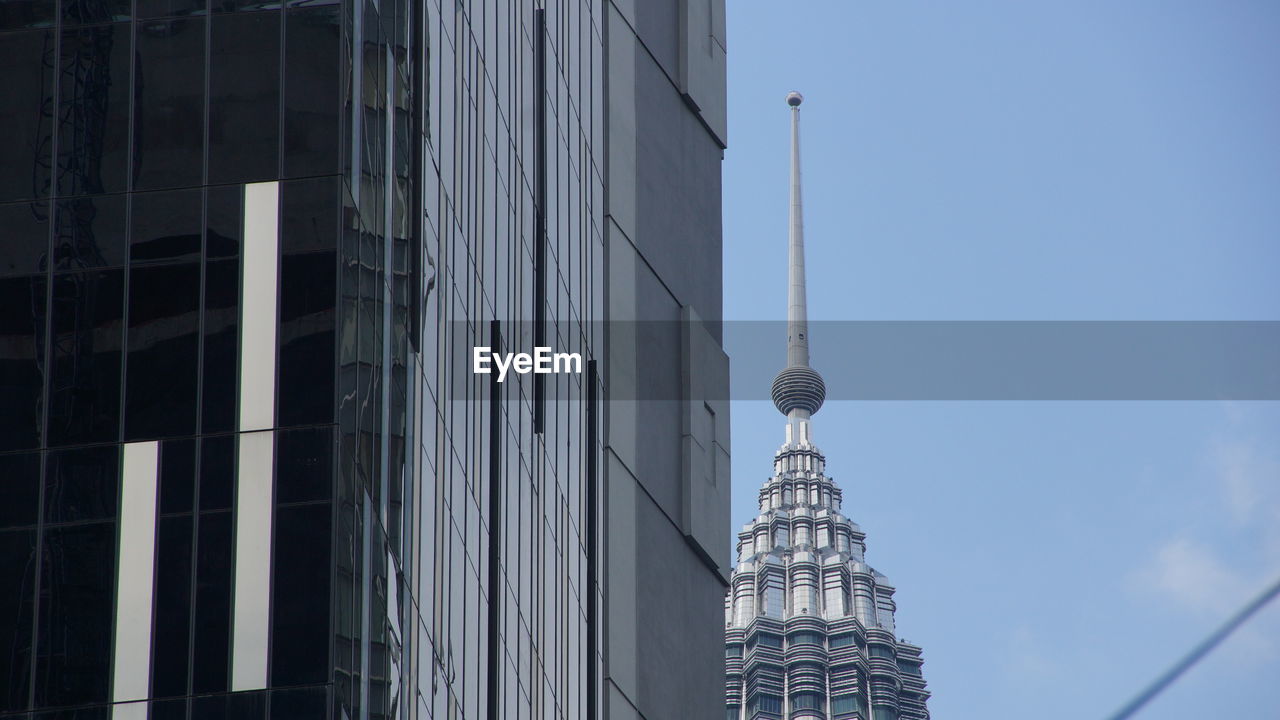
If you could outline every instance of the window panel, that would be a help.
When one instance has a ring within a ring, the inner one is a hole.
[[[54,270],[75,270],[85,268],[122,266],[126,259],[126,196],[121,194],[59,199],[55,203],[55,223],[53,243]]]
[[[219,14],[212,19],[210,64],[209,165],[209,183],[246,182],[277,178],[280,87],[280,13]]]
[[[144,19],[160,17],[181,16],[204,12],[206,4],[204,0],[137,0],[136,12],[139,19]]]
[[[58,195],[72,195],[125,191],[128,165],[130,90],[131,23],[114,24],[74,29],[62,32],[60,96],[57,168]],[[127,0],[108,3],[91,0],[63,0],[64,18],[69,10],[82,17],[93,16],[93,21],[127,18],[130,4]]]
[[[333,422],[334,364],[336,329],[336,259],[334,251],[284,256],[281,269],[278,392],[279,402],[278,417],[281,426]]]
[[[0,242],[0,276],[11,276],[42,272],[48,268],[49,248],[49,201],[28,202],[0,204],[0,225],[5,231],[3,242]]]
[[[0,497],[5,498],[0,504],[0,530],[35,525],[38,517],[41,454],[37,452],[0,455]]]
[[[109,522],[53,528],[44,532],[41,571],[40,625],[38,629],[35,699],[37,706],[59,706],[107,701],[110,672],[115,553],[115,524]]]
[[[278,589],[272,601],[271,649],[272,661],[271,686],[323,683],[328,676],[328,623],[331,527],[329,503],[277,507],[275,526],[273,587]]]
[[[332,485],[333,427],[311,429],[283,431],[277,432],[276,475],[275,501],[279,503],[303,502],[329,499]]]
[[[0,593],[0,665],[8,669],[0,678],[0,712],[26,708],[29,689],[36,552],[36,530],[28,530],[0,532],[0,554],[5,560],[0,566],[0,586],[6,589]],[[15,468],[0,463],[0,474]],[[33,507],[31,514],[34,520],[35,511]],[[0,510],[1,517],[5,510]]]
[[[334,173],[339,171],[339,133],[340,107],[339,45],[341,22],[338,4],[328,6],[291,10],[286,13],[284,143],[284,176],[289,177]]]
[[[199,188],[163,192],[135,193],[132,198],[130,241],[130,264],[135,265],[160,261],[191,260],[199,259],[201,251],[202,192]]]
[[[192,511],[196,473],[195,460],[195,440],[191,439],[165,441],[161,443],[160,464],[160,497],[159,510],[161,514],[180,513],[188,513]]]
[[[125,434],[127,439],[187,435],[194,433],[197,384],[198,344],[199,264],[183,264],[132,268],[129,279],[128,353],[126,383]]]
[[[230,642],[230,598],[232,543],[231,515],[228,510],[212,513],[201,513],[198,522],[195,611],[194,622],[194,647],[200,650],[193,654],[192,693],[225,692],[228,688],[228,673]],[[220,714],[216,720],[224,720]]]
[[[199,185],[203,176],[205,95],[204,84],[205,17],[195,17],[168,21],[139,23],[136,37],[133,142],[133,176],[135,189],[141,190]]]
[[[6,30],[19,28],[40,27],[52,26],[56,19],[56,4],[47,0],[11,0],[0,4],[0,30]]]
[[[119,446],[109,445],[52,451],[48,453],[46,463],[44,499],[44,521],[50,523],[60,523],[99,520],[114,520],[117,512],[119,475]],[[111,548],[114,554],[114,540]]]
[[[123,338],[123,269],[60,274],[54,276],[52,303],[51,378],[49,390],[49,445],[114,441],[118,439],[119,428],[121,347]]]
[[[153,637],[152,697],[167,697],[187,694],[188,654],[188,634],[191,606],[192,515],[171,516],[159,519],[154,615],[156,631]],[[169,449],[162,450],[162,467]]]
[[[202,429],[206,432],[224,432],[234,430],[236,426],[239,310],[240,292],[240,263],[236,260],[208,261],[204,267],[205,274],[203,371],[202,402]]]
[[[294,720],[298,718],[320,718],[325,716],[327,705],[327,695],[325,687],[309,687],[283,690],[275,690],[271,692],[271,720]]]
[[[130,16],[131,0],[61,0],[62,20],[64,25],[84,24],[128,20]]]
[[[10,33],[4,37],[5,60],[0,64],[0,120],[0,128],[6,147],[5,166],[14,170],[0,173],[0,201],[49,196],[52,158],[53,70],[45,65],[46,53],[53,54],[55,35],[51,30]],[[0,28],[52,24],[53,3],[44,0],[39,2],[0,3]]]
[[[206,257],[210,259],[219,258],[233,258],[238,256],[242,233],[243,219],[243,187],[239,185],[207,187],[206,236]]]
[[[235,437],[231,435],[202,438],[201,442],[201,455],[200,459],[201,471],[199,485],[199,511],[224,510],[230,509],[234,489]]]
[[[45,275],[0,279],[0,308],[6,308],[0,315],[0,337],[5,338],[9,349],[0,356],[0,397],[5,397],[5,411],[0,413],[0,451],[39,447],[42,434],[41,400],[44,386],[44,334],[47,281]]]

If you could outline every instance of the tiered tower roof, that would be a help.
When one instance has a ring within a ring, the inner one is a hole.
[[[775,455],[773,473],[759,492],[759,515],[738,534],[738,559],[726,604],[727,720],[801,719],[928,720],[927,692],[921,672],[921,649],[895,636],[894,586],[865,561],[865,533],[842,512],[843,492],[826,473],[826,458],[813,442],[812,419],[825,400],[825,384],[820,374],[810,367],[799,154],[799,108],[803,97],[794,91],[786,97],[792,116],[787,367],[773,380],[773,402],[787,418],[785,442]]]

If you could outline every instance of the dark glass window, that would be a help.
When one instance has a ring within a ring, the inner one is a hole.
[[[160,463],[160,512],[165,514],[191,512],[193,504],[196,473],[195,439],[167,440],[161,444]]]
[[[55,35],[51,30],[7,34],[4,38],[4,60],[0,65],[0,125],[6,149],[5,172],[0,173],[0,201],[49,196],[52,159],[53,75],[54,69],[46,63],[46,57],[53,57]],[[0,3],[0,21],[5,27],[44,24],[46,13],[41,11],[41,6],[47,6],[48,21],[52,21],[53,3],[44,0],[40,2]]]
[[[74,29],[62,32],[59,125],[57,156],[57,179],[59,196],[125,191],[127,178],[130,98],[131,26],[128,22]],[[98,8],[98,14],[111,15],[109,4],[94,0],[64,1],[63,8]],[[129,3],[125,1],[123,14],[127,16]]]
[[[306,687],[271,691],[271,720],[294,720],[304,718],[321,718],[325,716],[327,707],[326,687]]]
[[[330,546],[331,540],[330,504],[321,503],[277,507],[274,528],[274,568],[273,587],[278,589],[272,600],[271,685],[276,686],[321,683],[327,679],[329,631],[328,627]]]
[[[4,231],[3,241],[0,241],[0,276],[8,276],[30,274],[45,271],[48,267],[49,245],[49,202],[42,200],[6,204],[0,205],[0,226]]]
[[[891,660],[895,660],[895,653],[894,649],[888,646],[876,644],[869,645],[869,655],[873,658],[881,658]]]
[[[192,704],[192,720],[227,720],[231,718],[247,720],[263,720],[266,710],[266,691],[249,691],[202,698],[194,698]]]
[[[133,194],[132,198],[130,244],[130,264],[183,259],[199,259],[201,251],[202,192],[199,188],[182,190]]]
[[[48,0],[9,0],[0,4],[0,29],[6,30],[15,28],[52,26],[55,21],[56,4]]]
[[[333,427],[277,431],[276,503],[286,503],[327,500],[330,496],[332,480]]]
[[[797,632],[789,635],[789,641],[790,645],[797,645],[814,644],[819,645],[823,644],[823,638],[821,634],[814,632]]]
[[[233,258],[238,256],[243,224],[242,204],[244,191],[242,185],[207,187],[207,217],[205,253],[207,258]]]
[[[106,266],[120,266],[126,263],[126,195],[104,195],[102,196],[59,199],[55,203],[56,210],[53,246],[54,268],[58,270],[73,270]]]
[[[150,720],[187,720],[187,700],[184,698],[172,700],[152,701],[150,709]]]
[[[63,25],[84,24],[106,22],[130,19],[131,0],[61,0]]]
[[[212,19],[210,64],[209,183],[243,182],[278,178],[278,156],[280,88],[280,13],[219,14]]]
[[[127,439],[194,434],[198,374],[200,264],[184,264],[131,268],[129,281],[128,342],[125,413],[125,434]]]
[[[240,268],[237,260],[218,260],[205,263],[204,340],[202,429],[206,432],[223,432],[235,429],[237,403],[238,337]]]
[[[51,369],[48,434],[50,445],[117,441],[118,437],[121,385],[120,374],[123,331],[123,269],[58,274],[54,276],[52,302]]]
[[[286,14],[286,31],[284,137],[284,173],[286,177],[338,173],[340,158],[339,125],[340,116],[339,95],[340,90],[339,49],[341,21],[337,4],[328,6],[291,10]]]
[[[231,512],[202,513],[199,517],[197,545],[196,589],[194,625],[194,647],[200,650],[193,654],[192,693],[225,692],[228,688],[228,674],[230,635],[230,597],[232,554],[232,535]]]
[[[285,255],[319,251],[336,250],[341,190],[338,175],[282,182],[280,186],[281,196],[281,250]]]
[[[119,474],[119,445],[76,448],[49,452],[46,461],[44,504],[44,518],[46,522],[55,523],[95,520],[114,520],[116,516]]]
[[[182,16],[205,11],[205,0],[137,0],[136,14],[141,19],[163,17]]]
[[[38,447],[42,436],[41,399],[44,386],[44,356],[47,278],[40,276],[0,278],[0,331],[0,337],[6,340],[6,351],[0,354],[0,397],[5,398],[5,409],[0,414],[0,451]]]
[[[845,633],[832,636],[829,641],[831,649],[832,648],[844,647],[853,645],[855,641],[853,633]]]
[[[734,644],[730,645],[726,645],[725,658],[739,658],[743,657],[743,646],[739,644]]]
[[[199,508],[202,511],[230,509],[232,500],[235,474],[235,435],[205,437],[201,441],[201,464]]]
[[[37,706],[75,705],[107,701],[109,688],[116,534],[114,523],[106,522],[52,528],[44,532],[41,566],[41,585],[35,686]]]
[[[192,516],[180,515],[160,518],[158,526],[155,591],[155,626],[152,674],[152,693],[154,697],[169,697],[187,694],[188,654],[188,628],[190,619]]]
[[[760,646],[775,648],[779,648],[783,647],[783,641],[781,636],[769,633],[758,633],[755,639]]]
[[[202,179],[205,100],[204,85],[205,17],[194,17],[169,21],[137,23],[135,75],[133,173],[135,188],[140,190],[200,185]]]
[[[38,499],[40,480],[40,453],[0,454],[0,496],[3,500],[0,504],[0,529],[35,525],[38,517]]]
[[[334,366],[336,328],[336,257],[333,251],[283,256],[282,260],[279,346],[279,400],[278,417],[281,425],[291,425],[333,422]]]
[[[0,677],[0,712],[27,708],[30,674],[35,570],[36,564],[36,530],[0,531],[0,557],[5,558],[0,564],[0,601],[0,667],[7,669]],[[9,469],[0,464],[0,472]]]

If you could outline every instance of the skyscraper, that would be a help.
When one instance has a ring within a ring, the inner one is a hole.
[[[726,136],[724,2],[457,2],[453,0],[24,0],[0,3],[0,510],[0,717],[53,719],[664,718],[718,714],[723,666],[720,608],[729,568],[720,551],[728,524],[727,360],[721,348],[720,164]],[[583,356],[582,373],[497,377],[472,372],[473,347],[529,352],[541,345]],[[662,320],[661,337],[638,339],[637,318]],[[670,402],[632,403],[640,387]]]
[[[810,367],[800,175],[799,112],[802,96],[794,92],[786,97],[792,113],[787,364],[774,380],[771,395],[776,406],[787,418],[785,442],[775,456],[773,474],[759,492],[759,515],[738,534],[738,560],[726,602],[727,720],[794,718],[881,720],[928,720],[927,695],[921,671],[921,649],[895,636],[893,585],[865,562],[865,533],[842,512],[843,492],[826,473],[826,458],[813,442],[812,417],[822,406],[827,391],[820,373]]]

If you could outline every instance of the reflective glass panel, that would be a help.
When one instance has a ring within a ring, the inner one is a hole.
[[[156,631],[153,638],[152,693],[154,697],[185,695],[187,690],[188,658],[188,630],[191,607],[192,516],[187,515],[160,518],[158,528],[155,585],[155,615]]]
[[[105,266],[119,266],[126,263],[126,196],[121,194],[58,199],[55,203],[55,222],[53,246],[54,268],[58,270],[72,270]]]
[[[209,183],[261,181],[278,177],[278,151],[280,104],[280,12],[215,15],[212,19],[210,66],[209,163]]]
[[[127,178],[130,100],[131,23],[114,24],[73,29],[62,32],[59,122],[57,157],[57,179],[59,196],[125,191]],[[110,15],[109,3],[85,1],[63,3],[64,11],[73,5],[84,10],[95,6],[97,14]],[[123,2],[125,17],[128,13],[128,2]]]
[[[272,601],[271,685],[295,685],[324,682],[327,677],[328,653],[328,622],[331,528],[329,503],[277,507],[275,519],[273,587],[277,589]]]
[[[36,705],[45,707],[105,702],[109,691],[116,534],[114,522],[105,522],[51,528],[44,531],[41,561],[41,590],[36,661]]]
[[[125,431],[126,439],[187,435],[194,433],[197,384],[200,271],[199,263],[140,267],[131,269],[129,278],[128,355],[126,370]]]
[[[123,269],[58,274],[54,276],[52,304],[51,369],[48,436],[50,445],[114,441],[118,439],[121,386],[120,379],[121,348],[123,337]]]
[[[0,354],[0,397],[5,397],[5,411],[0,413],[0,451],[38,447],[42,434],[41,399],[44,386],[43,368],[47,281],[46,275],[24,277],[0,278],[0,309],[0,336],[7,340],[7,351]]]
[[[52,162],[53,70],[45,60],[54,55],[54,32],[45,30],[7,34],[4,38],[4,60],[0,65],[0,126],[6,148],[5,162],[6,172],[0,173],[0,201],[37,197],[47,197],[50,193],[51,166]],[[24,26],[52,21],[53,3],[44,0],[37,2],[0,3],[0,27]]]
[[[50,523],[57,523],[93,520],[114,520],[116,516],[119,474],[119,445],[74,448],[49,452],[46,461],[44,504],[44,521]]]
[[[0,556],[5,559],[0,565],[0,586],[6,589],[0,593],[0,666],[8,671],[0,676],[0,712],[26,708],[29,688],[36,558],[36,530],[0,531]],[[0,472],[10,468],[0,467]]]
[[[20,275],[40,272],[48,269],[49,241],[49,201],[27,202],[0,204],[0,228],[4,228],[4,236],[0,243],[0,276]]]
[[[140,190],[199,185],[202,180],[205,102],[204,83],[205,17],[194,17],[167,21],[138,23],[137,27],[135,64],[133,174],[135,188]]]
[[[202,191],[198,188],[162,192],[136,193],[132,196],[130,242],[130,264],[186,259],[198,259],[201,253]]]
[[[291,10],[286,15],[284,141],[284,176],[290,177],[333,173],[339,171],[339,92],[340,88],[339,57],[341,21],[337,4],[328,6]]]
[[[230,598],[232,543],[231,513],[227,511],[200,514],[197,543],[196,600],[194,624],[194,646],[200,650],[193,654],[192,693],[225,692],[228,688],[229,640],[230,636]]]

